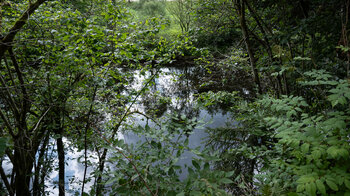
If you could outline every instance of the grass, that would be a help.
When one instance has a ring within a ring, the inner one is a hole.
[[[167,1],[150,1],[143,3],[139,1],[135,1],[137,2],[133,2],[127,3],[127,7],[129,8],[130,12],[134,18],[132,19],[136,22],[144,21],[145,20],[149,18],[156,17],[162,17],[169,20],[170,21],[169,26],[159,32],[159,36],[161,36],[165,38],[170,41],[175,39],[182,33],[181,30],[180,26],[176,21],[171,13],[169,13],[168,8],[175,2]]]

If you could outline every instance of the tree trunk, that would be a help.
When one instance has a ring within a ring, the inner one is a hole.
[[[44,161],[45,157],[46,148],[48,144],[50,138],[50,134],[48,133],[47,133],[43,143],[40,149],[40,150],[38,158],[37,164],[35,167],[35,173],[33,185],[33,196],[39,196],[41,195],[40,188],[41,184],[40,183],[40,172],[41,174],[44,169],[41,169],[45,160]]]
[[[258,93],[261,94],[262,94],[262,90],[258,73],[256,66],[256,58],[255,58],[253,49],[251,45],[249,36],[248,32],[248,28],[246,24],[245,13],[245,6],[244,2],[239,1],[238,0],[236,4],[240,21],[240,24],[245,42],[246,47],[249,57],[252,71],[254,79],[254,81],[258,88]]]
[[[104,188],[102,184],[102,174],[104,170],[104,166],[106,157],[107,155],[108,149],[104,149],[104,150],[101,157],[99,159],[99,171],[100,173],[97,178],[96,183],[96,196],[101,196],[103,192],[103,188]]]
[[[62,138],[62,135],[59,139],[58,137],[56,141],[57,143],[57,148],[59,163],[59,196],[64,196],[65,194],[65,159],[64,146]]]
[[[0,172],[1,178],[3,182],[5,185],[6,189],[7,189],[10,196],[13,196],[14,195],[13,190],[8,180],[4,170],[3,171],[2,164],[2,159],[0,162],[1,166],[0,164]]]
[[[33,146],[29,146],[25,140],[24,136],[20,136],[16,141],[14,141],[15,146],[14,153],[14,159],[13,166],[16,173],[15,180],[15,189],[16,195],[21,196],[27,196],[31,195],[30,190],[30,182],[33,166],[35,153],[33,153],[33,149],[30,148]]]

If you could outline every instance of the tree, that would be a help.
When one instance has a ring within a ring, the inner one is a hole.
[[[347,167],[342,167],[338,161],[347,163],[348,143],[343,138],[348,132],[349,125],[346,120],[348,96],[348,78],[347,37],[345,30],[349,14],[348,9],[349,5],[348,1],[272,1],[268,2],[246,0],[242,1],[215,1],[226,6],[231,10],[235,10],[236,15],[232,17],[232,22],[240,27],[240,39],[235,40],[238,47],[245,42],[244,50],[249,58],[251,74],[259,77],[261,88],[258,92],[266,97],[251,98],[244,100],[234,97],[230,109],[237,123],[229,127],[224,127],[210,130],[211,136],[210,144],[221,151],[222,162],[217,165],[223,169],[232,167],[241,178],[237,177],[235,183],[229,188],[238,194],[248,191],[266,195],[293,194],[307,195],[348,194],[348,187],[345,183],[349,174]],[[203,105],[211,105],[222,100],[232,100],[226,94],[237,95],[229,92],[202,93],[208,103]],[[228,59],[233,59],[230,67],[244,69],[245,64],[230,55]],[[220,66],[222,61],[227,61],[228,54],[221,56],[225,60],[217,59],[216,65]],[[217,10],[214,5],[208,3],[204,8]],[[337,126],[329,126],[331,122],[338,122]],[[202,16],[203,12],[199,9],[196,14]],[[246,168],[253,168],[254,171],[247,172]],[[228,2],[232,2],[235,7],[229,6]],[[339,142],[332,141],[337,137]],[[335,22],[329,24],[330,19]]]
[[[13,184],[9,182],[6,176],[2,175],[2,179],[5,183],[7,189],[10,195],[30,195],[30,191],[29,187],[30,183],[30,176],[32,172],[35,154],[36,154],[40,147],[41,139],[45,137],[45,134],[38,128],[47,112],[50,108],[46,108],[34,115],[30,113],[32,105],[29,93],[25,81],[24,75],[14,53],[13,44],[17,34],[19,33],[27,22],[29,17],[46,1],[44,0],[39,0],[35,2],[27,5],[25,10],[12,26],[8,30],[8,32],[2,32],[2,38],[0,48],[0,58],[3,62],[2,65],[7,64],[10,59],[11,64],[6,67],[7,74],[0,77],[1,85],[3,89],[1,98],[2,106],[0,109],[0,113],[2,121],[6,126],[6,130],[2,134],[11,138],[13,142],[13,151],[7,150],[6,153],[13,165],[13,171],[14,175]],[[35,118],[30,121],[27,120],[33,117]],[[13,72],[9,66],[15,70]],[[0,20],[3,21],[3,17]]]
[[[167,8],[168,10],[172,15],[180,26],[182,33],[185,33],[189,32],[191,25],[192,22],[193,24],[193,20],[192,13],[194,8],[194,4],[193,0],[177,0],[175,1],[170,3],[172,4],[168,7]]]

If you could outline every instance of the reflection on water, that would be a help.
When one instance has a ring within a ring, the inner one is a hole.
[[[205,87],[204,83],[208,80],[208,76],[206,72],[199,68],[191,67],[185,67],[181,68],[161,68],[159,72],[154,70],[143,73],[139,71],[134,71],[134,80],[128,88],[133,88],[140,91],[144,86],[144,80],[157,72],[159,75],[152,80],[152,85],[148,86],[148,90],[141,96],[139,96],[137,101],[130,110],[136,110],[160,121],[164,120],[168,114],[175,114],[184,115],[189,119],[196,118],[203,121],[205,125],[204,128],[198,129],[197,127],[189,136],[189,147],[194,148],[199,147],[204,149],[203,142],[208,134],[204,131],[205,127],[214,128],[224,126],[229,119],[227,115],[219,110],[215,111],[215,113],[201,109],[196,107],[195,94],[205,91]],[[65,138],[65,146],[70,148],[66,150],[66,189],[68,194],[74,194],[75,191],[80,192],[82,183],[84,170],[83,158],[83,151],[79,151],[71,145],[71,143]],[[50,195],[58,195],[57,180],[58,182],[58,171],[54,169],[48,176],[49,181],[45,182],[46,190],[50,191]],[[124,132],[123,134],[119,133],[118,138],[124,139],[127,144],[132,144],[144,139],[131,132]],[[90,163],[87,176],[91,176],[98,159],[94,152],[89,152],[89,159]],[[191,165],[191,159],[193,156],[190,152],[185,152],[177,164],[182,165]],[[138,115],[134,115],[130,121],[141,126],[145,126],[146,121],[144,116]],[[4,160],[3,165],[7,173],[10,173],[12,166]],[[89,191],[94,182],[93,178],[91,181],[87,182],[85,192]],[[55,154],[52,158],[54,168],[58,168],[58,161]],[[212,86],[210,90],[222,90],[222,85],[217,85],[218,89]],[[182,179],[187,175],[185,171],[181,176]],[[52,141],[52,146],[56,146]],[[152,126],[152,122],[148,125]],[[108,117],[110,114],[106,114]]]
[[[207,128],[214,128],[224,126],[229,119],[228,115],[219,109],[214,112],[196,108],[195,94],[197,94],[201,86],[201,82],[202,72],[198,72],[198,68],[192,67],[185,67],[183,68],[163,68],[160,70],[159,77],[155,77],[153,81],[153,85],[149,87],[148,92],[139,98],[138,103],[132,108],[145,113],[155,118],[160,121],[164,118],[171,114],[185,115],[187,119],[191,119],[195,118],[203,122],[204,126],[200,128],[195,128],[189,136],[189,148],[194,149],[198,147],[201,149],[205,148],[204,143],[205,139],[208,135],[205,129]],[[143,86],[142,83],[145,79],[149,77],[156,72],[149,72],[143,75],[140,71],[135,71],[135,80],[131,87],[141,90]],[[131,132],[125,132],[123,136],[126,143],[130,144],[134,144],[140,141],[145,142],[145,136]],[[152,121],[148,121],[143,115],[134,115],[134,118],[129,121],[144,127],[146,124],[150,126],[156,126]],[[178,162],[178,166],[191,165],[193,154],[187,151],[186,150]],[[180,175],[180,179],[184,179],[187,175],[187,170],[183,170],[185,171]],[[187,137],[184,134],[183,137]]]

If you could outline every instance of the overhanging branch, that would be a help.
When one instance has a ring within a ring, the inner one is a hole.
[[[10,47],[16,35],[22,28],[26,23],[28,19],[40,5],[44,3],[47,0],[38,0],[34,3],[29,5],[27,9],[16,22],[9,31],[9,33],[1,40],[0,45],[0,58],[2,58],[7,49]]]

